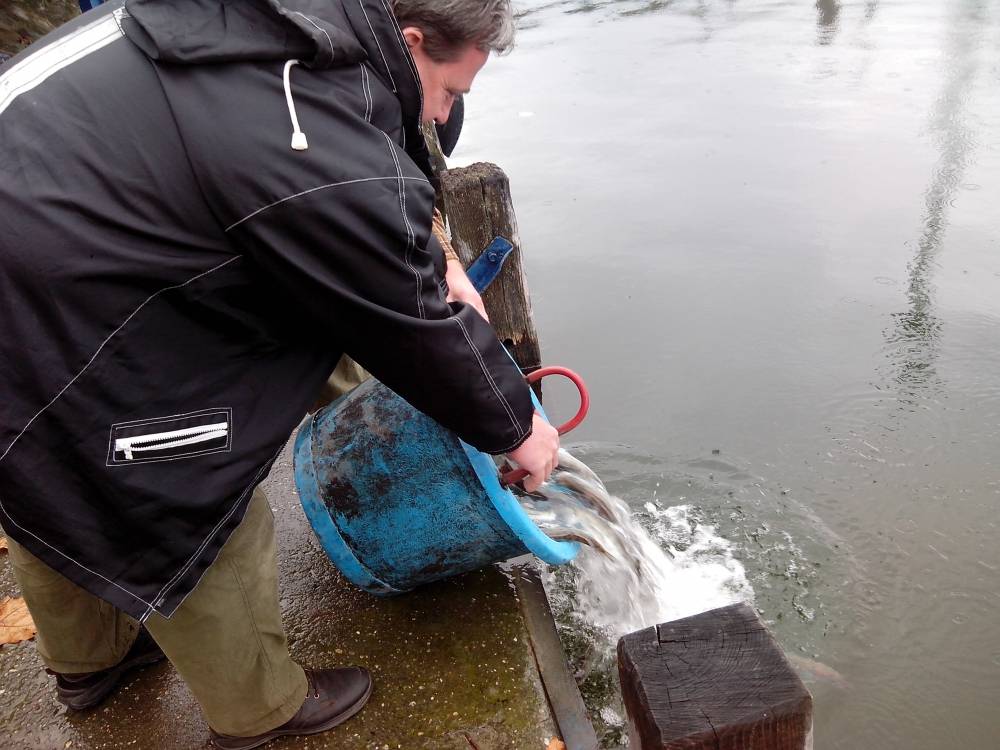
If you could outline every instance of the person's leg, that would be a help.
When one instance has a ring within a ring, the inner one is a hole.
[[[358,667],[312,670],[308,681],[304,670],[291,660],[280,619],[272,513],[262,490],[257,488],[242,522],[197,586],[169,620],[155,614],[146,620],[145,633],[135,620],[68,581],[11,540],[9,544],[16,577],[37,625],[39,654],[51,671],[58,673],[60,700],[77,709],[94,705],[112,691],[125,670],[161,659],[165,653],[195,695],[213,732],[213,743],[224,748],[252,748],[276,736],[316,733],[334,727],[361,709],[372,691],[369,672]]]
[[[311,411],[316,411],[330,403],[371,377],[367,371],[347,355],[342,355],[334,370],[323,387]]]
[[[303,669],[290,658],[281,621],[277,587],[277,571],[272,511],[262,490],[257,487],[243,521],[197,586],[169,620],[154,614],[144,624],[196,697],[211,728],[222,735],[254,736],[283,724],[300,710],[306,696],[307,682]]]
[[[37,629],[36,646],[43,663],[53,672],[69,675],[101,671],[120,664],[141,630],[137,621],[73,583],[46,565],[13,540],[8,539],[9,551],[14,574]]]
[[[115,690],[125,672],[161,661],[165,656],[137,621],[79,587],[43,563],[19,544],[8,540],[14,573],[36,626],[36,648],[48,671],[56,677],[57,699],[71,709],[80,710],[96,706]]]

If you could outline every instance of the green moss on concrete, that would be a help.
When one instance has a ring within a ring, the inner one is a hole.
[[[469,748],[463,734],[490,736],[489,747],[513,749],[536,746],[550,730],[544,726],[545,714],[516,601],[503,576],[492,568],[423,589],[418,593],[353,609],[351,617],[315,620],[311,630],[293,644],[293,651],[303,663],[361,663],[374,671],[378,689],[367,710],[338,734],[345,740],[353,739],[365,747],[444,747],[443,740],[460,739],[458,747]],[[330,734],[331,747],[340,747],[336,731]]]

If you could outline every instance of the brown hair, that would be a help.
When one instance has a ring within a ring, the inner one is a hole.
[[[493,51],[499,54],[509,51],[513,46],[514,28],[513,13],[510,0],[393,0],[393,10],[400,28],[415,27],[423,31],[425,48],[429,57],[438,62],[447,62],[456,58],[467,44],[474,44],[483,51]]]

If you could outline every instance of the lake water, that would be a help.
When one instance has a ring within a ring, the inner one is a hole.
[[[745,569],[757,607],[786,651],[829,665],[848,683],[814,680],[816,748],[1000,748],[1000,472],[1000,6],[985,0],[579,2],[521,3],[521,33],[514,54],[488,63],[467,102],[466,128],[454,162],[495,161],[510,175],[545,363],[571,366],[586,376],[593,398],[591,416],[568,440],[577,455],[635,508],[684,506],[689,524],[713,527]],[[557,418],[574,410],[572,393],[547,385],[547,407]]]

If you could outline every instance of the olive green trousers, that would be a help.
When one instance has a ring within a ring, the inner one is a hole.
[[[154,613],[144,625],[193,693],[211,727],[219,733],[250,737],[280,726],[297,712],[306,697],[307,684],[303,670],[289,656],[278,603],[276,555],[272,513],[263,490],[256,488],[243,521],[195,589],[168,620]],[[50,670],[67,674],[98,671],[120,663],[140,630],[136,620],[67,580],[14,542],[9,542],[13,570],[37,629],[37,651]]]

